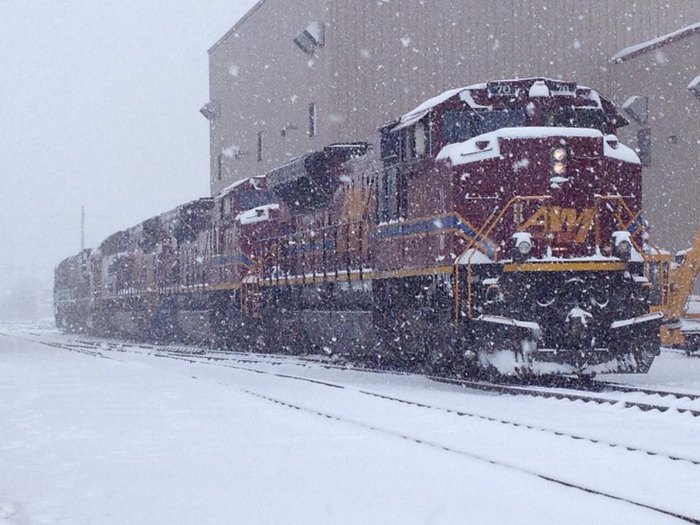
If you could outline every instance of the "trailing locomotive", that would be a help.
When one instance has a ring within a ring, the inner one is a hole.
[[[641,215],[642,173],[636,153],[616,140],[616,130],[627,123],[613,105],[594,90],[569,82],[535,78],[482,83],[445,92],[381,128],[366,142],[335,144],[293,160],[263,176],[238,181],[215,198],[195,201],[108,238],[98,249],[69,258],[56,268],[56,324],[67,329],[137,337],[182,339],[270,351],[348,353],[359,359],[422,370],[447,369],[463,373],[493,368],[503,373],[551,373],[646,372],[659,350],[660,313],[649,313],[654,289]]]

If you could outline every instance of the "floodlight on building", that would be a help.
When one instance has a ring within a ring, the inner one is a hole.
[[[314,21],[309,24],[305,28],[304,32],[313,42],[315,46],[323,46],[325,43],[325,27],[323,23],[318,21]]]
[[[700,75],[697,75],[690,83],[687,88],[694,96],[700,100]]]
[[[310,38],[304,32],[294,38],[294,43],[303,51],[308,54],[313,54],[314,46]]]
[[[325,43],[325,27],[323,23],[318,21],[313,21],[307,25],[305,29],[298,35],[294,39],[294,43],[307,54],[312,54],[316,47],[322,47]]]
[[[635,122],[641,126],[647,126],[649,121],[648,97],[644,96],[630,96],[620,108]]]
[[[215,120],[219,115],[219,106],[218,102],[211,101],[206,104],[199,110],[202,115],[210,121]]]

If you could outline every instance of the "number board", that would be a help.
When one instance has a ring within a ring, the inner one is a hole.
[[[521,88],[516,86],[511,83],[489,83],[487,86],[487,92],[489,96],[497,96],[516,97],[520,96]]]
[[[553,83],[551,90],[551,94],[557,96],[555,95],[566,96],[576,96],[576,85],[574,84],[557,83]]]

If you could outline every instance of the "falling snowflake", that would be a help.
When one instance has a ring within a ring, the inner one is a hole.
[[[512,167],[514,171],[518,171],[525,168],[529,167],[530,163],[529,159],[525,158],[523,158],[513,163]]]

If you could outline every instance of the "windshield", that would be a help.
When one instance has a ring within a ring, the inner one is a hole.
[[[512,110],[489,111],[454,110],[446,112],[443,117],[443,137],[446,143],[462,142],[476,136],[507,127],[513,127],[525,125],[526,113],[525,109],[510,109]]]
[[[546,111],[544,115],[544,125],[555,127],[571,127],[597,129],[605,133],[610,133],[610,124],[604,112],[598,108],[575,108],[570,105],[565,107],[559,107]]]

